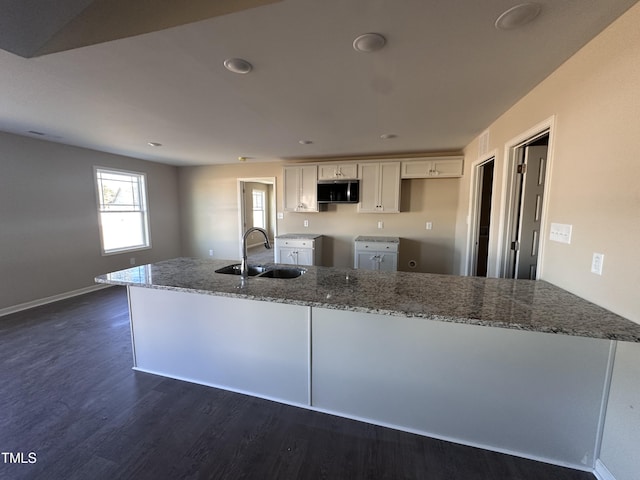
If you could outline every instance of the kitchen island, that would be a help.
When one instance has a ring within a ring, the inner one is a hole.
[[[237,276],[214,273],[233,261],[181,258],[112,273],[95,278],[100,283],[127,285],[129,292],[135,369],[204,384],[443,439],[591,471],[597,455],[617,341],[640,342],[640,326],[543,281],[510,280],[399,272],[388,273],[309,266],[301,277],[288,279]]]

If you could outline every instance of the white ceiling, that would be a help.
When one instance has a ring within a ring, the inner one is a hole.
[[[235,163],[240,155],[252,161],[398,153],[459,151],[495,119],[638,0],[537,0],[543,11],[535,21],[517,30],[499,31],[493,25],[498,16],[519,1],[499,0],[286,0],[154,32],[30,58],[0,50],[0,130],[42,139],[176,165]],[[29,45],[32,51],[74,16],[85,0],[67,1],[74,6],[56,13],[39,8],[46,0],[19,0],[36,13],[29,18],[6,14],[9,2],[0,0],[0,46]],[[380,32],[388,39],[385,49],[372,53],[356,53],[351,45],[355,37],[366,32]],[[223,68],[224,59],[238,56],[251,62],[255,69],[248,75],[234,75]],[[148,147],[147,142],[162,142],[163,147]],[[382,140],[381,134],[395,134],[396,138]],[[20,25],[9,32],[5,24]],[[299,140],[312,140],[310,145],[300,145]]]

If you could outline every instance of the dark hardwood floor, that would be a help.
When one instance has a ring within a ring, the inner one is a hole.
[[[0,479],[235,479],[360,479],[499,480],[593,480],[592,474],[454,444],[215,389],[133,371],[126,293],[122,287],[114,287],[0,318],[0,452],[24,453],[24,463],[10,463],[8,454],[0,456]],[[31,451],[36,454],[36,463],[29,463]]]

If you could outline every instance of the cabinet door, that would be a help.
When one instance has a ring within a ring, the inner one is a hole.
[[[316,164],[311,166],[304,166],[300,167],[300,205],[297,211],[308,212],[318,212],[317,197],[317,168]]]
[[[337,176],[337,165],[333,164],[329,164],[325,165],[321,164],[318,167],[318,180],[334,180]]]
[[[432,168],[432,162],[428,160],[416,160],[412,161],[406,161],[402,162],[402,178],[426,178],[430,176],[430,172]]]
[[[463,172],[463,160],[461,156],[460,158],[450,159],[434,160],[431,169],[431,177],[461,177]]]
[[[313,249],[307,248],[298,248],[297,251],[297,265],[309,266],[314,264]]]
[[[302,212],[317,212],[317,165],[310,165],[308,166],[292,166],[283,168],[284,186],[284,202],[283,207],[285,211]]]
[[[296,265],[298,261],[297,254],[298,249],[295,248],[279,247],[277,252],[279,257],[277,261],[278,263],[285,264]]]
[[[360,201],[358,205],[358,212],[363,213],[374,213],[379,212],[380,170],[380,165],[376,163],[369,164],[360,164]]]
[[[398,213],[400,210],[400,163],[398,162],[380,163],[380,188],[379,201],[380,207],[378,211],[385,213]]]
[[[368,270],[378,270],[377,252],[367,251],[356,251],[356,255],[355,268],[359,269]]]
[[[392,253],[376,252],[377,256],[378,268],[376,268],[380,271],[390,272],[397,271],[397,253]]]
[[[284,200],[283,207],[285,211],[297,211],[300,203],[300,174],[299,167],[283,167],[284,193]]]
[[[358,164],[352,163],[354,164],[342,164],[337,166],[337,172],[338,178],[345,179],[354,179],[358,178]]]

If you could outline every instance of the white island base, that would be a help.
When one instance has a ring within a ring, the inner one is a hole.
[[[433,321],[422,318],[391,316],[202,294],[129,286],[135,369],[174,378],[248,394],[306,408],[464,444],[589,471],[597,457],[615,347],[615,341]]]

